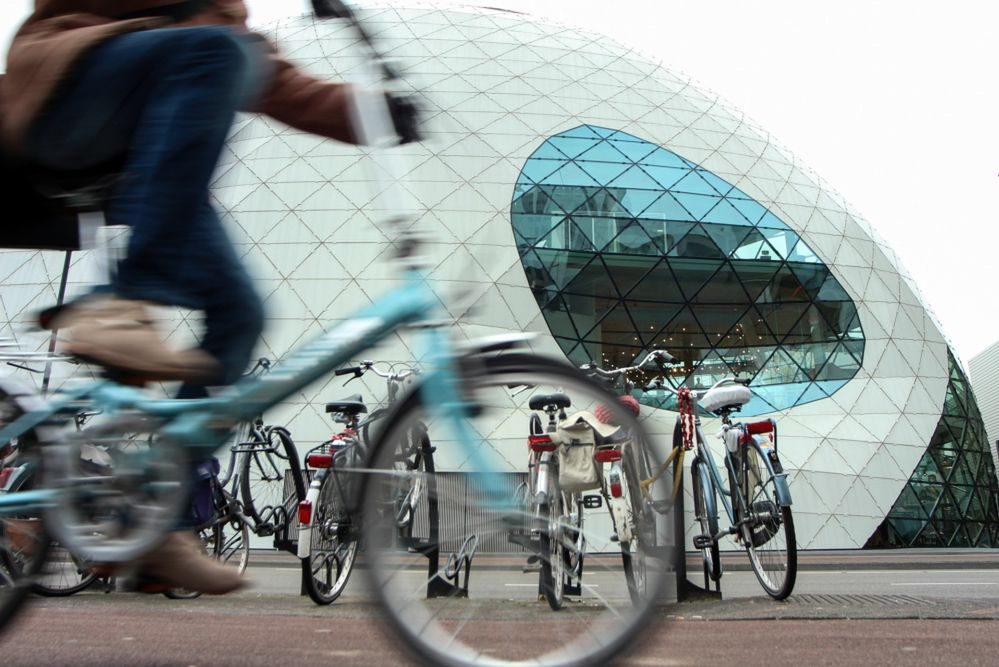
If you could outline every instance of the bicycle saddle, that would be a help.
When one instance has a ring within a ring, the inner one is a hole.
[[[530,410],[538,410],[543,409],[548,406],[553,405],[558,408],[567,408],[571,406],[571,401],[569,397],[561,393],[546,395],[536,395],[531,397],[529,403]]]
[[[717,413],[725,409],[734,409],[749,403],[752,399],[752,393],[749,388],[741,384],[729,384],[710,389],[699,401],[700,406],[709,412]]]
[[[358,394],[333,402],[326,403],[326,413],[344,413],[352,415],[364,414],[368,411],[366,406],[363,402],[362,396]]]

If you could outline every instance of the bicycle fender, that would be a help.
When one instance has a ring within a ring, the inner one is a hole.
[[[318,497],[324,476],[317,476],[310,483],[306,496],[305,502],[310,503],[313,511],[312,518],[308,525],[301,525],[298,536],[297,550],[296,554],[299,559],[305,559],[311,557],[311,535],[315,519]]]

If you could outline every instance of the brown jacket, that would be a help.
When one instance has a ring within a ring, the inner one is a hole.
[[[143,18],[124,20],[113,18],[177,3],[182,0],[36,0],[34,12],[16,33],[9,50],[6,76],[0,77],[0,120],[3,138],[9,146],[16,147],[30,124],[81,56],[104,41],[122,33],[165,26],[162,18]],[[343,141],[355,142],[348,115],[348,86],[328,83],[306,75],[281,57],[272,47],[271,60],[275,69],[271,85],[254,110],[302,130]],[[246,30],[247,11],[243,0],[205,0],[203,10],[188,20],[170,26],[226,25],[238,30]]]

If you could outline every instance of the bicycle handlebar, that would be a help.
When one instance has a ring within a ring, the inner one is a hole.
[[[407,367],[405,370],[396,372],[390,370],[384,371],[375,366],[376,362],[369,360],[363,360],[359,365],[335,370],[334,376],[353,375],[355,379],[362,376],[366,372],[370,371],[382,378],[391,381],[399,382],[411,376],[419,373],[418,369],[414,367]]]

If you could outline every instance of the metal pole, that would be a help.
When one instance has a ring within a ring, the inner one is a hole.
[[[72,250],[66,250],[64,254],[64,261],[57,298],[57,306],[63,305],[70,266],[71,262]],[[52,361],[47,361],[45,367],[41,389],[41,394],[46,396],[51,375]],[[48,357],[54,356],[57,340],[58,329],[53,329],[51,334],[48,351]]]

